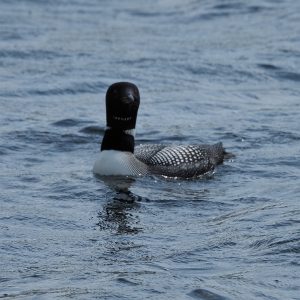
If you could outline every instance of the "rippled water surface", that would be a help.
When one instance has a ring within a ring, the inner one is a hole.
[[[229,0],[155,0],[151,1],[81,0],[1,0],[0,5],[0,258],[0,298],[15,299],[200,299],[208,300],[235,299],[300,299],[299,269],[300,229],[299,207],[300,185],[300,37],[300,2],[292,0],[233,1]],[[91,171],[105,127],[104,95],[108,85],[119,80],[133,81],[140,87],[141,103],[137,127],[137,143],[213,143],[219,141],[237,156],[218,168],[212,177],[191,180],[167,179],[157,177],[101,179],[94,177]]]

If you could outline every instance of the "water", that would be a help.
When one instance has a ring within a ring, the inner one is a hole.
[[[294,299],[300,299],[299,268],[300,228],[299,224],[300,168],[299,154],[300,144],[299,124],[300,68],[300,2],[292,0],[235,1],[227,0],[178,0],[130,1],[28,0],[14,1],[2,0],[0,4],[0,188],[0,298],[15,299]],[[211,143],[222,141],[227,149],[236,154],[236,158],[219,167],[213,177],[193,180],[179,180],[154,177],[102,180],[94,177],[91,171],[105,127],[104,95],[108,85],[119,80],[133,81],[141,90],[141,104],[137,124],[137,143]]]

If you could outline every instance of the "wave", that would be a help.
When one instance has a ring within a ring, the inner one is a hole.
[[[61,87],[46,89],[48,88],[42,89],[43,88],[35,89],[37,88],[31,89],[18,90],[10,91],[4,91],[0,92],[0,97],[8,98],[13,97],[17,97],[40,96],[50,96],[67,95],[90,94],[99,94],[102,89],[107,87],[107,85],[101,82],[79,82],[75,83],[68,87]]]

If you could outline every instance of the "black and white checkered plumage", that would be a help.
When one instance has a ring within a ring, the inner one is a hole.
[[[213,170],[215,166],[223,162],[225,151],[221,142],[214,145],[177,145],[151,144],[140,145],[135,148],[134,154],[137,159],[147,165],[151,173],[174,177],[195,177],[204,174]]]

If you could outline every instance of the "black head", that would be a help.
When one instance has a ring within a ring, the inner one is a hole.
[[[108,89],[106,95],[106,106],[107,126],[116,129],[126,130],[135,128],[137,115],[138,110],[140,102],[140,98],[139,91],[136,85],[128,82],[119,82],[111,85]]]

